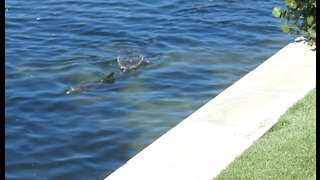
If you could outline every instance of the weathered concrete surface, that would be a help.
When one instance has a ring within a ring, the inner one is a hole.
[[[158,179],[163,180],[202,180],[213,179],[216,175],[255,141],[259,138],[276,123],[279,118],[288,108],[314,88],[316,84],[316,55],[315,51],[311,51],[309,46],[306,43],[300,42],[298,43],[291,43],[267,60],[257,68],[245,76],[180,123],[158,139],[131,159],[128,162],[105,179],[108,180],[121,180],[125,179],[142,180]]]

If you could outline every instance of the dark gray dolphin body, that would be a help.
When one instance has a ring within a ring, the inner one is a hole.
[[[102,79],[100,83],[95,83],[72,87],[65,93],[67,94],[78,93],[76,92],[90,91],[104,87],[105,83],[112,83],[115,81],[114,76],[114,72],[110,72],[104,79]],[[124,69],[125,72],[128,69],[132,69],[137,67],[140,65],[144,58],[143,54],[138,60],[126,60],[120,59],[120,56],[117,57],[117,61],[121,69]]]
[[[113,83],[114,81],[114,76],[113,78],[114,72],[109,73],[104,79],[102,79],[100,83],[95,83],[89,84],[73,87],[70,88],[66,93],[66,94],[70,94],[78,92],[89,91],[90,91],[101,88],[103,87],[105,83]]]
[[[72,87],[65,93],[67,94],[71,94],[79,92],[90,91],[92,91],[103,87],[105,85],[102,83],[91,83],[93,84],[89,84],[73,87]]]

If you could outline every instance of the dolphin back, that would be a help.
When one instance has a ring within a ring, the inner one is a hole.
[[[65,93],[67,94],[71,94],[81,92],[91,91],[102,88],[104,84],[105,83],[91,83],[93,84],[89,84],[73,87],[72,87]]]

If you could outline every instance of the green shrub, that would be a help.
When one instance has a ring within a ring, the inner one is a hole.
[[[278,17],[282,19],[286,18],[288,22],[292,20],[291,24],[287,23],[283,24],[282,29],[283,32],[291,34],[292,33],[296,32],[297,35],[301,35],[309,39],[308,43],[311,47],[315,42],[316,38],[316,0],[286,0],[283,2],[287,4],[287,9],[278,7],[274,7],[272,13],[275,17]]]

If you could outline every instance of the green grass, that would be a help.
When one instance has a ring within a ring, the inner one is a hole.
[[[262,137],[246,150],[243,154],[238,157],[219,174],[214,180],[227,179],[300,179],[316,179],[316,89],[314,89],[290,108],[281,117],[276,125]]]

